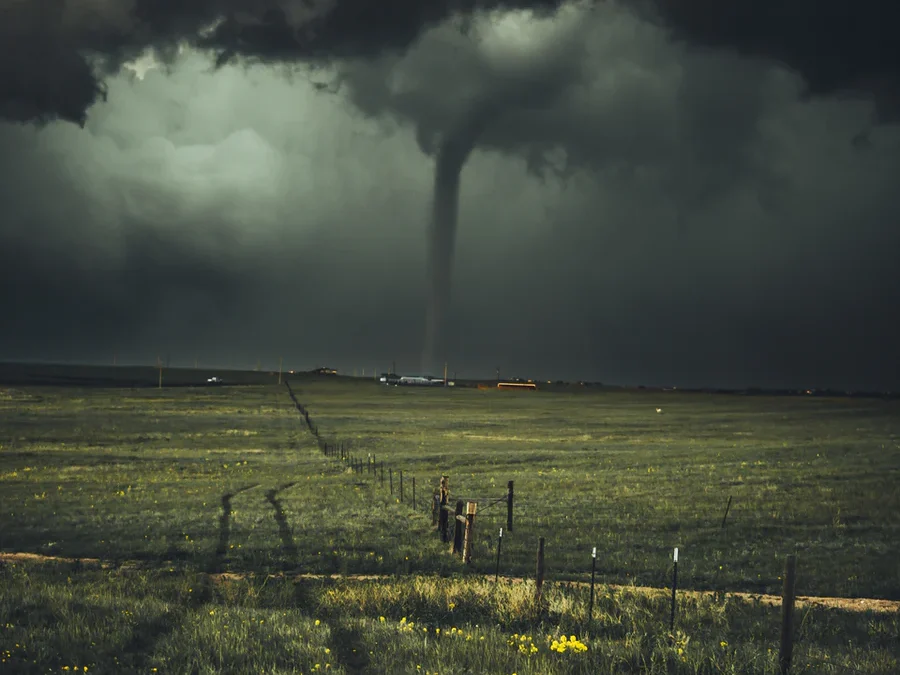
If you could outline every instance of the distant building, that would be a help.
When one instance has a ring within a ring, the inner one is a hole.
[[[338,370],[334,369],[325,367],[320,367],[313,371],[314,374],[323,375],[337,375]]]
[[[497,387],[499,389],[522,390],[528,390],[533,391],[537,390],[537,386],[532,382],[524,382],[516,381],[514,382],[498,382]]]

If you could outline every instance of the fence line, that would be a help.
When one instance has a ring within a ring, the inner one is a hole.
[[[498,497],[480,497],[458,498],[454,506],[450,505],[449,475],[442,475],[431,501],[432,526],[444,543],[451,543],[451,553],[460,555],[465,564],[471,564],[474,544],[474,527],[479,502],[490,502],[481,508],[481,512],[503,501],[507,503],[507,532],[513,532],[514,481],[508,481],[507,493]],[[312,420],[306,407],[298,401],[289,383],[284,381],[290,396],[310,432],[315,436],[319,448],[325,456],[345,463],[356,473],[368,473],[376,477],[383,489],[385,464],[383,460],[379,463],[373,453],[368,453],[364,465],[362,459],[355,457],[343,443],[334,441],[329,444],[320,434],[319,428]],[[791,671],[795,634],[794,617],[796,570],[796,555],[788,555],[785,561],[784,583],[782,592],[780,646],[778,653],[778,664],[781,675],[788,675]],[[543,586],[545,575],[545,537],[539,537],[536,561],[534,607],[540,617],[542,609]],[[674,636],[676,620],[678,548],[675,547],[671,570],[672,578],[669,628]],[[587,614],[589,623],[593,622],[594,591],[596,566],[596,546],[591,555],[590,596]],[[501,526],[497,542],[496,555],[495,582],[499,580],[503,531]],[[856,670],[844,665],[822,661],[809,657],[804,660],[850,671]],[[402,468],[399,472],[399,495],[397,501],[404,504]],[[389,493],[394,494],[393,467],[388,467]],[[416,509],[416,481],[412,476],[412,509]],[[730,495],[721,526],[724,529],[732,500]]]

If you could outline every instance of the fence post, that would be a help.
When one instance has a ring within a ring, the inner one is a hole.
[[[460,553],[462,551],[463,543],[463,528],[462,524],[464,519],[462,515],[463,509],[463,503],[461,499],[456,502],[454,521],[455,527],[452,548],[452,554]]]
[[[434,491],[432,499],[432,527],[436,527],[438,522],[439,513],[440,505],[440,500],[437,491]]]
[[[721,525],[721,529],[725,527],[726,521],[730,508],[732,501],[732,496],[729,496],[728,500],[722,521]]]
[[[465,534],[463,552],[463,559],[465,564],[471,564],[472,550],[474,535],[474,523],[477,507],[477,502],[468,502],[466,512]]]
[[[590,589],[590,595],[588,617],[588,623],[592,622],[592,613],[594,602],[595,579],[596,563],[596,555],[597,549],[593,546],[592,555],[592,565]]]
[[[544,580],[544,574],[545,570],[544,563],[544,557],[545,541],[544,537],[540,537],[536,564],[536,579],[535,602],[538,612],[540,611],[542,596],[542,588]]]
[[[399,497],[401,504],[404,500],[403,485],[403,471],[399,469]]]
[[[443,475],[440,481],[440,496],[438,516],[438,526],[441,536],[442,542],[447,543],[449,534],[448,531],[448,512],[446,508],[449,502],[449,476]]]
[[[790,669],[792,659],[793,635],[793,614],[795,594],[796,566],[796,556],[792,554],[786,558],[783,582],[781,640],[779,658],[780,670],[782,675],[787,675]]]
[[[510,480],[508,483],[507,508],[507,530],[512,533],[513,530],[513,511],[514,489],[514,481]]]
[[[670,630],[674,629],[675,614],[676,608],[677,571],[678,559],[678,548],[675,546],[673,557],[673,577],[672,584],[671,603],[670,626]]]
[[[499,531],[498,543],[497,554],[496,566],[495,571],[495,585],[498,581],[499,577],[500,558],[501,552],[502,542],[503,528],[501,527]]]

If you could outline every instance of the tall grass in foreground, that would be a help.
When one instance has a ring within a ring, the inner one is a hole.
[[[184,571],[88,570],[65,565],[9,564],[0,569],[0,673],[86,672],[93,673],[345,673],[452,674],[689,673],[777,673],[778,607],[711,595],[682,600],[675,632],[668,631],[668,601],[663,594],[648,595],[633,589],[600,588],[592,621],[587,621],[587,591],[553,583],[546,588],[544,611],[537,613],[532,603],[533,588],[526,584],[493,584],[482,580],[415,577],[377,581],[328,581],[255,576],[224,580]],[[800,610],[794,672],[859,672],[874,675],[898,672],[898,615],[809,608]]]

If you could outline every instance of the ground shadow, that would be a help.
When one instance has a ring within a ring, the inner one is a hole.
[[[284,562],[285,568],[295,567],[297,563],[298,551],[289,526],[281,503],[277,498],[277,494],[295,485],[295,482],[291,482],[274,489],[267,491],[266,498],[274,510],[274,517],[279,530],[279,535],[282,542],[282,550],[286,558]]]
[[[360,629],[335,621],[330,624],[330,646],[335,659],[347,672],[357,675],[367,675],[372,672],[367,647]]]
[[[231,500],[236,495],[258,486],[258,484],[253,484],[238,489],[230,493],[224,494],[221,499],[221,504],[222,512],[219,519],[219,540],[212,559],[207,570],[211,573],[221,572],[225,557],[229,547],[231,510]]]

